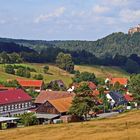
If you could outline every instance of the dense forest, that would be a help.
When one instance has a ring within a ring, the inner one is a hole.
[[[56,63],[56,59],[59,53],[61,52],[66,53],[71,55],[74,63],[77,64],[101,65],[114,66],[118,66],[124,69],[128,72],[133,73],[140,73],[140,33],[136,33],[132,35],[130,35],[119,32],[120,33],[114,33],[96,41],[52,41],[30,40],[11,39],[5,38],[0,38],[0,51],[3,52],[11,53],[15,52],[19,53],[19,54],[23,61],[29,62],[42,63]]]
[[[30,47],[40,52],[43,49],[49,47],[56,47],[67,50],[72,51],[80,51],[84,50],[87,52],[89,52],[94,55],[98,57],[103,57],[107,55],[111,55],[113,56],[118,53],[119,54],[125,56],[130,56],[131,54],[135,54],[140,55],[140,33],[135,33],[132,35],[130,35],[119,32],[120,33],[113,33],[103,38],[96,41],[51,41],[33,40],[24,40],[16,39],[0,38],[0,41],[3,42],[12,42],[29,47]]]
[[[28,47],[22,46],[24,45],[19,45],[15,43],[11,42],[4,42],[0,41],[0,52],[5,52],[10,53],[17,52],[15,53],[26,52],[36,52],[34,50]]]

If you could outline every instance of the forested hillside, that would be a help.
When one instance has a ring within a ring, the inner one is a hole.
[[[36,52],[34,50],[28,47],[27,47],[20,45],[17,44],[12,42],[1,42],[0,40],[0,52],[5,52],[10,53],[17,52],[15,53],[24,52],[29,52],[27,53]]]
[[[135,33],[132,35],[130,35],[119,32],[120,33],[114,33],[96,41],[48,41],[34,40],[12,39],[4,38],[0,38],[0,50],[1,52],[5,51],[9,53],[14,52],[21,52],[19,53],[24,62],[39,63],[56,63],[56,59],[57,55],[61,52],[66,53],[71,55],[74,63],[77,64],[99,65],[112,66],[118,66],[130,73],[140,73],[140,33]]]
[[[7,42],[13,42],[27,46],[33,48],[38,51],[40,51],[45,48],[48,47],[56,47],[72,51],[79,50],[84,50],[93,54],[98,57],[109,55],[114,55],[118,53],[119,54],[125,56],[129,56],[132,54],[136,54],[140,55],[140,33],[136,33],[131,36],[132,35],[125,34],[120,32],[118,33],[114,33],[96,41],[50,41],[32,40],[22,40],[14,39],[0,38],[0,41]]]

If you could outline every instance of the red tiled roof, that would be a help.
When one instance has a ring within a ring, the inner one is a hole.
[[[128,79],[126,78],[112,78],[111,80],[111,84],[116,84],[114,83],[118,82],[122,85],[127,85],[128,81]]]
[[[0,87],[6,87],[4,85],[0,84]]]
[[[92,82],[86,82],[91,90],[95,90],[97,86]],[[80,84],[84,83],[82,82],[80,83],[73,83],[72,86],[74,86],[76,88],[80,87]]]
[[[92,82],[88,82],[88,85],[91,90],[95,90],[97,86]]]
[[[11,87],[0,87],[0,90],[12,90],[17,88]]]
[[[94,95],[98,96],[100,94],[99,91],[100,90],[94,90],[93,92],[93,96]],[[104,91],[104,94],[107,94],[111,91]]]
[[[36,97],[35,103],[39,103],[43,104],[44,103],[48,100],[56,99],[69,97],[73,97],[74,95],[74,93],[70,93],[65,91],[41,91],[37,98]]]
[[[30,96],[22,90],[20,89],[13,89],[15,90],[10,90],[0,91],[0,105],[3,104],[7,104],[19,102],[27,101],[32,100],[32,97]]]
[[[5,87],[4,85],[0,84],[0,90],[11,90],[16,88],[14,87]]]
[[[93,95],[98,96],[100,94],[99,91],[100,90],[94,90],[93,93]]]
[[[133,101],[133,97],[131,95],[125,94],[124,96],[127,101],[130,102],[128,101]]]
[[[43,83],[43,81],[41,80],[21,80],[17,79],[18,82],[21,86],[26,87],[41,87]]]
[[[48,102],[50,102],[58,111],[62,113],[63,112],[67,112],[69,109],[71,105],[72,101],[73,98],[71,97],[67,97],[65,98],[61,98],[52,100],[48,100]]]

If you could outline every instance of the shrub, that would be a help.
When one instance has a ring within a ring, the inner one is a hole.
[[[49,69],[49,66],[45,65],[47,66],[44,66],[44,73],[47,73]]]
[[[5,72],[9,74],[15,74],[15,71],[13,66],[11,65],[6,65],[5,68]]]
[[[34,79],[39,80],[43,80],[43,75],[41,74],[36,74],[34,77]]]

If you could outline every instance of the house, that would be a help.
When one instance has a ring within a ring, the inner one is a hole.
[[[126,87],[128,83],[128,79],[126,78],[107,78],[105,81],[105,83],[110,82],[108,83],[113,85],[118,82],[120,84],[125,86]]]
[[[31,88],[35,90],[36,92],[40,92],[42,89],[43,88],[43,84],[44,84],[42,80],[27,80],[17,79],[18,82],[21,86],[27,90],[29,90]]]
[[[37,108],[36,112],[38,113],[53,114],[65,115],[69,108],[70,108],[72,101],[73,98],[71,97],[66,97],[64,98],[52,99],[48,100]]]
[[[124,98],[129,102],[132,102],[134,99],[132,95],[128,94],[124,94]]]
[[[71,104],[71,102],[74,96],[74,93],[70,93],[65,91],[41,91],[39,95],[38,96],[35,101],[36,108],[35,112],[36,110],[36,115],[40,122],[49,121],[47,120],[53,121],[51,120],[56,119],[60,118],[61,115],[65,115],[69,108]]]
[[[94,84],[96,83],[90,82],[88,82],[88,87],[92,90],[94,90],[98,87]]]
[[[13,128],[17,127],[17,122],[19,119],[20,118],[12,117],[0,117],[0,130],[2,130],[3,129],[2,124],[5,123],[6,123],[6,127],[9,128]]]
[[[112,91],[108,93],[107,92],[106,96],[112,108],[113,107],[121,105],[126,105],[128,103],[126,99],[124,97],[120,92]]]
[[[71,97],[64,97],[66,98],[61,98],[48,100],[37,108],[36,110],[36,114],[35,114],[38,119],[40,123],[47,121],[49,122],[47,123],[53,123],[55,119],[59,119],[60,120],[59,118],[62,116],[66,115],[66,114],[68,111],[71,105],[72,101],[73,98]]]
[[[0,91],[7,90],[12,90],[17,88],[14,87],[6,87],[2,85],[0,85]]]
[[[31,97],[25,92],[21,89],[14,89],[12,90],[8,90],[0,91],[0,116],[12,116],[16,114],[21,114],[25,112],[32,107],[32,97]]]
[[[134,104],[133,100],[134,102],[134,99],[132,95],[128,94],[124,94],[124,97],[128,103],[127,104],[127,109],[131,109],[132,108],[131,103],[133,102]],[[134,105],[135,107],[135,104]]]
[[[73,83],[69,89],[67,90],[68,92],[72,92],[81,85],[79,84],[81,83]],[[91,90],[95,90],[97,88],[96,84],[90,81],[86,83],[88,84],[88,86]]]
[[[57,99],[69,97],[74,97],[74,93],[70,93],[65,91],[48,91],[42,90],[44,91],[41,91],[39,95],[37,97],[34,103],[35,103],[37,107],[49,100]]]
[[[53,88],[55,84],[59,87],[58,88],[62,89],[66,89],[66,86],[62,80],[54,80],[52,81],[48,84],[48,88],[50,89],[54,89]]]

